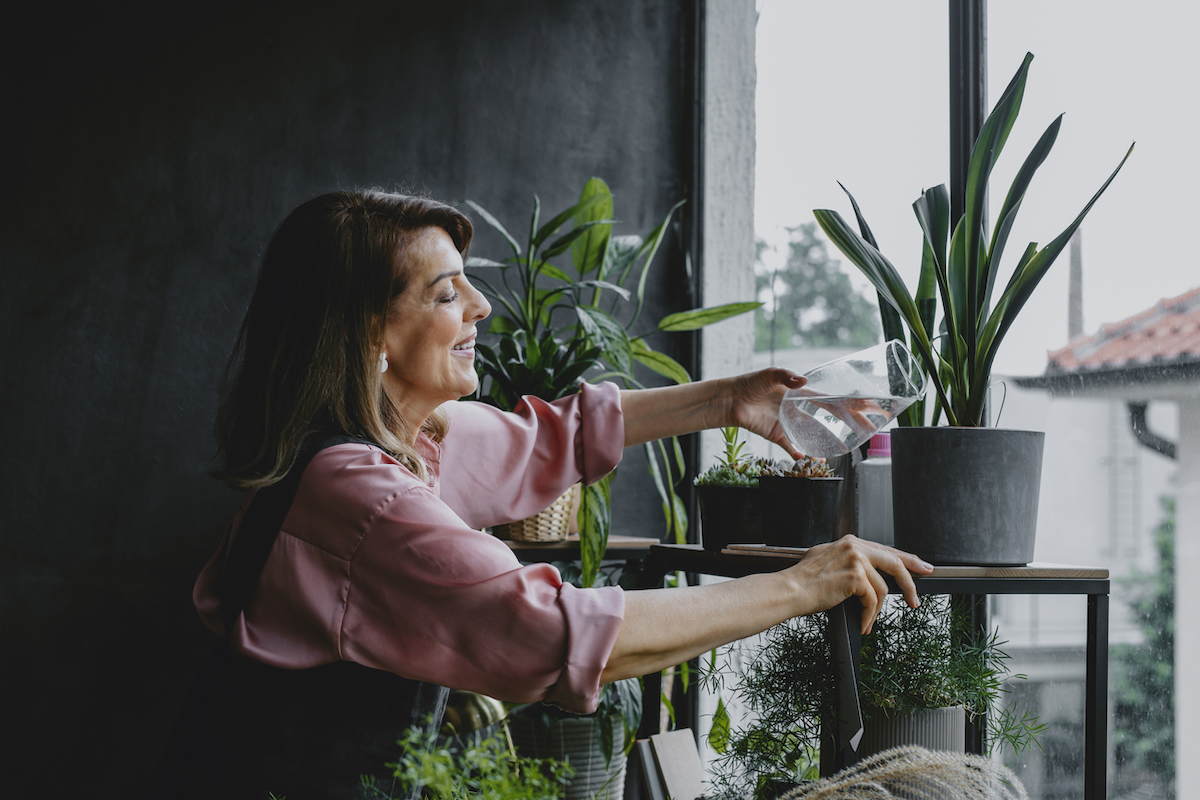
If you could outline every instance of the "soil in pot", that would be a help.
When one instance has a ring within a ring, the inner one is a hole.
[[[763,543],[761,517],[760,489],[751,487],[705,485],[696,487],[701,510],[701,542],[704,549],[718,551],[733,543]]]
[[[931,428],[909,427],[891,431],[893,504],[896,547],[936,564],[996,566],[1024,565],[1033,560],[1044,436],[1042,432],[986,428]]]
[[[822,477],[818,478],[765,476],[758,479],[761,504],[761,540],[764,544],[788,547],[808,547],[830,541],[834,538],[838,492],[843,480],[839,477]]]

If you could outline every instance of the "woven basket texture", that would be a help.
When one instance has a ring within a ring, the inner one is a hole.
[[[564,541],[570,533],[577,532],[576,516],[580,505],[581,489],[580,484],[575,484],[543,511],[533,516],[515,522],[494,526],[492,530],[498,538],[516,541],[546,543]]]

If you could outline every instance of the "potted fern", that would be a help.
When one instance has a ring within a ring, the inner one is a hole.
[[[893,596],[886,602],[870,633],[862,639],[860,685],[865,730],[856,754],[861,759],[895,746],[912,745],[963,753],[965,720],[986,717],[988,746],[1004,745],[1018,753],[1036,745],[1045,728],[1036,716],[1000,704],[1007,681],[1024,679],[1007,671],[1008,656],[996,634],[972,645],[970,619],[952,609],[948,596],[926,596],[918,609],[910,609]],[[718,710],[708,742],[720,754],[713,768],[718,796],[766,798],[783,786],[819,777],[822,754],[834,748],[826,737],[837,726],[836,688],[827,614],[795,619],[770,630],[750,652],[725,651],[727,661],[711,668],[703,678],[709,686],[742,703],[751,712],[744,723],[732,724],[722,702]],[[735,670],[735,660],[746,666]]]
[[[911,350],[918,355],[934,389],[933,398],[909,407],[892,433],[895,545],[934,563],[995,565],[1024,564],[1032,560],[1044,433],[983,428],[993,363],[1002,340],[1029,297],[1131,153],[1132,146],[1110,176],[1066,229],[1042,248],[1031,242],[1022,252],[998,297],[994,296],[999,267],[1014,220],[1035,172],[1049,154],[1060,129],[1061,116],[1051,123],[1018,170],[988,235],[985,217],[989,179],[1020,110],[1032,54],[1028,54],[984,124],[972,151],[966,182],[965,211],[959,219],[951,221],[949,196],[944,184],[923,192],[913,205],[924,238],[920,277],[915,295],[910,293],[892,263],[881,254],[855,199],[849,196],[858,224],[857,232],[834,210],[815,209],[816,221],[835,244],[878,290],[885,338],[902,338],[907,328]],[[940,303],[941,321],[934,326]]]

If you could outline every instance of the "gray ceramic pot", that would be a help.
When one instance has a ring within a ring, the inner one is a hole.
[[[893,505],[896,547],[913,553],[934,564],[997,566],[1025,565],[1033,560],[1044,437],[1042,432],[986,428],[944,428],[910,427],[891,430]]]

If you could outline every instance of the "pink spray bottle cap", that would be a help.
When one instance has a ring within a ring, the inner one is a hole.
[[[881,432],[874,435],[869,441],[867,456],[869,458],[877,457],[884,458],[891,458],[890,433],[886,432]]]

